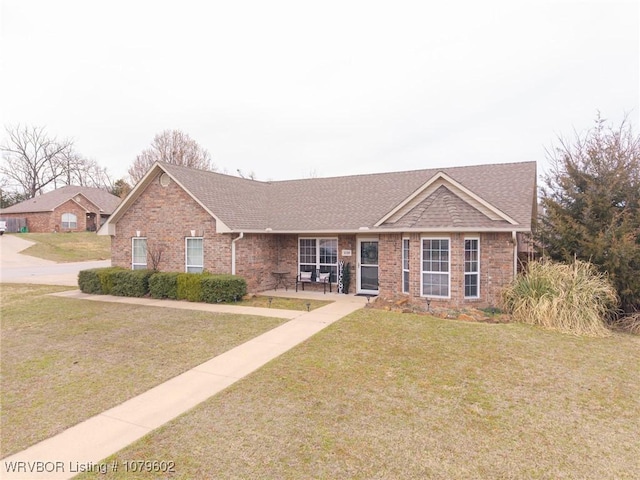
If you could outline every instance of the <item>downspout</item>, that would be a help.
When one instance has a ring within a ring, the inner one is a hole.
[[[512,236],[514,248],[513,261],[513,279],[515,279],[517,275],[518,250],[517,232],[516,231],[512,231]]]
[[[232,240],[232,269],[231,274],[234,275],[236,274],[236,242],[240,240],[244,237],[244,232],[240,232],[238,237]]]

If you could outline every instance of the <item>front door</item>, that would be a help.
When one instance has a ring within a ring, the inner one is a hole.
[[[357,285],[358,293],[377,295],[379,293],[378,280],[379,273],[378,254],[378,239],[358,239],[358,274]]]

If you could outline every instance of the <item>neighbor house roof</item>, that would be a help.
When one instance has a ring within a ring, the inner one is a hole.
[[[156,163],[122,203],[108,222],[103,232],[115,233],[112,226],[158,174],[165,172],[217,220],[218,232],[326,232],[440,230],[471,230],[530,231],[535,210],[536,186],[536,162],[515,163],[443,168],[337,177],[264,182],[241,178],[164,163]]]
[[[75,199],[78,195],[82,195],[99,209],[102,214],[109,215],[114,212],[122,199],[102,189],[82,186],[65,186],[24,201],[7,208],[0,210],[0,213],[29,213],[53,211],[53,210],[67,201]]]

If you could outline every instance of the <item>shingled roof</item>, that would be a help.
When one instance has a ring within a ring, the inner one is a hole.
[[[156,163],[144,178],[153,178],[163,171],[167,173],[222,224],[218,226],[219,231],[252,232],[285,232],[294,233],[315,232],[398,231],[438,229],[451,231],[460,230],[505,230],[530,231],[535,206],[536,190],[536,162],[524,162],[348,176],[265,182],[251,180],[164,163]],[[435,190],[424,199],[419,196],[430,193],[424,188],[436,179],[440,182],[434,185]],[[108,222],[116,223],[119,216],[117,212]],[[136,196],[137,185],[130,195]],[[120,208],[126,209],[126,200]]]
[[[29,213],[53,211],[56,208],[79,194],[83,195],[88,200],[101,210],[99,212],[109,215],[113,213],[122,199],[102,189],[82,186],[65,186],[24,201],[7,208],[0,210],[1,214],[8,213]]]

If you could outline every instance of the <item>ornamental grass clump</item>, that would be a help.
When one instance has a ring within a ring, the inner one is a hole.
[[[618,297],[615,289],[604,275],[599,272],[590,262],[577,261],[569,265],[549,261],[539,262],[535,261],[528,264],[526,271],[518,276],[512,284],[503,293],[503,302],[506,310],[510,312],[514,321],[536,325],[572,334],[599,337],[606,336],[611,333],[604,322],[613,313],[618,303]]]

